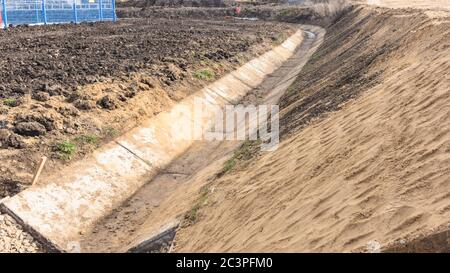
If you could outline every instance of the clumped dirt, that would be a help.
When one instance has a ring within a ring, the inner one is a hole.
[[[170,7],[223,7],[226,5],[224,0],[127,0],[125,1],[121,1],[117,2],[117,7],[121,8],[122,7],[128,7],[139,8],[155,6]]]
[[[245,52],[253,43],[261,41],[266,33],[268,38],[282,28],[264,30],[264,24],[244,23],[230,23],[226,26],[216,23],[214,28],[203,22],[169,22],[162,20],[136,20],[131,22],[86,24],[75,26],[16,27],[0,32],[0,39],[2,43],[0,79],[0,98],[20,98],[27,94],[33,94],[33,99],[45,102],[48,98],[45,94],[52,96],[62,95],[69,98],[80,86],[97,82],[103,77],[115,77],[126,76],[130,73],[167,63],[174,63],[181,72],[197,60],[213,60],[230,59],[240,52]],[[158,72],[170,82],[177,79],[177,73],[168,69]],[[252,30],[254,24],[256,29]]]
[[[211,81],[249,59],[264,52],[292,33],[292,28],[288,25],[264,22],[204,21],[194,20],[134,19],[111,23],[15,27],[0,31],[1,48],[0,57],[0,197],[12,195],[28,186],[40,156],[50,157],[42,176],[59,168],[68,161],[77,159],[147,118],[164,110],[172,104],[197,90],[207,82]],[[207,79],[197,79],[194,72],[204,69],[210,70],[212,77]]]
[[[370,15],[361,16],[359,12],[349,12],[329,28],[323,46],[314,54],[309,62],[305,67],[302,74],[291,87],[279,103],[283,113],[281,121],[282,125],[282,134],[287,135],[291,133],[295,133],[297,128],[307,126],[311,121],[327,112],[339,110],[344,103],[359,96],[364,91],[380,83],[382,79],[379,77],[384,68],[371,69],[373,64],[384,59],[384,64],[388,65],[386,56],[398,48],[403,42],[400,37],[422,25],[421,19],[412,24],[398,21],[394,27],[385,33],[382,40],[377,36],[373,35],[387,20],[395,15],[387,13],[376,17]],[[398,28],[404,29],[403,34],[398,32]],[[422,20],[426,19],[426,15],[422,15]]]
[[[0,214],[0,253],[29,253],[44,252],[44,251],[40,244],[35,241],[29,233],[24,232],[14,219],[7,215]]]
[[[177,19],[183,18],[200,19],[218,19],[220,20],[233,15],[233,8],[229,7],[205,8],[201,8],[181,7],[175,8],[155,6],[146,6],[141,8],[131,7],[117,7],[117,15],[123,18],[154,18]]]
[[[177,19],[181,18],[212,19],[219,19],[235,17],[243,19],[253,19],[257,18],[261,20],[282,22],[315,24],[316,25],[325,26],[334,20],[339,16],[341,10],[348,7],[347,1],[343,0],[316,0],[309,1],[303,5],[261,5],[245,4],[241,5],[241,13],[238,15],[235,14],[235,8],[231,6],[221,7],[205,7],[201,8],[183,7],[171,8],[149,5],[145,5],[139,8],[127,6],[119,7],[117,11],[118,15],[124,18],[142,17],[143,18],[168,18]]]
[[[197,213],[197,223],[178,230],[174,250],[181,252],[246,252],[263,251],[267,252],[428,251],[433,252],[448,251],[450,208],[450,181],[449,102],[450,36],[449,29],[450,15],[434,17],[427,11],[408,9],[393,10],[381,8],[354,7],[327,28],[327,36],[323,44],[281,101],[281,125],[283,142],[275,152],[255,155],[254,159],[236,167],[231,171],[210,183],[211,190]]]
[[[289,252],[324,251],[400,251],[448,251],[450,208],[450,168],[448,72],[450,68],[450,52],[449,13],[444,11],[393,10],[366,7],[349,9],[347,13],[332,19],[325,42],[281,101],[281,127],[283,140],[279,149],[273,153],[255,154],[253,159],[237,163],[234,168],[220,177],[216,175],[221,166],[215,159],[210,166],[194,175],[191,182],[198,188],[208,182],[207,192],[202,191],[202,205],[197,208],[195,221],[179,228],[173,249],[180,252],[261,251]],[[78,146],[94,148],[98,144],[89,132],[97,132],[103,142],[117,134],[117,125],[137,123],[140,117],[151,115],[189,93],[190,87],[202,84],[189,76],[197,69],[205,67],[204,63],[188,63],[188,73],[175,61],[163,62],[134,72],[122,72],[113,77],[95,75],[97,79],[67,94],[55,95],[45,90],[12,96],[19,99],[5,101],[0,113],[9,117],[0,121],[0,141],[3,146],[1,172],[6,174],[0,189],[10,194],[22,190],[23,180],[14,177],[9,166],[23,167],[28,154],[41,155],[45,150],[56,155],[55,160],[62,160],[49,143],[78,136]],[[13,247],[38,252],[40,247],[30,240],[16,235],[18,227],[13,227],[5,238],[14,238],[11,245],[0,240],[0,251]],[[51,122],[55,114],[81,121],[81,129],[51,137],[54,132],[63,132]],[[224,70],[222,63],[233,64],[239,62],[226,58],[212,61],[203,60],[218,75]],[[196,200],[199,194],[190,188],[178,191],[178,200]],[[143,89],[127,101],[115,100],[129,90],[129,85]],[[177,206],[177,198],[168,200],[158,210],[170,210]],[[21,112],[9,113],[27,104],[33,114],[31,118]],[[163,11],[161,18],[185,17],[184,10],[182,15]],[[14,222],[10,219],[0,218],[0,231]],[[151,17],[147,11],[141,9],[140,17]],[[211,25],[222,29],[222,23],[210,21]],[[162,74],[145,74],[146,68]],[[62,98],[55,109],[54,98]],[[151,105],[151,112],[145,113],[146,105]],[[177,79],[185,73],[184,81]],[[131,115],[124,114],[132,108]],[[105,123],[116,125],[104,127]],[[139,103],[132,98],[144,101]]]

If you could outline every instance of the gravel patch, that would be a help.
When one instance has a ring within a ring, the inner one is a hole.
[[[44,252],[42,248],[39,243],[35,241],[31,235],[24,231],[22,229],[16,222],[15,220],[8,215],[0,214],[0,253],[35,253]]]

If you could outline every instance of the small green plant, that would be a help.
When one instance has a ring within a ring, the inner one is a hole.
[[[223,166],[221,171],[217,174],[218,178],[222,176],[234,168],[239,160],[248,160],[252,158],[253,153],[255,149],[261,142],[260,140],[253,141],[249,140],[247,140],[236,150],[235,151],[232,157],[226,161],[225,162]]]
[[[285,39],[285,35],[282,34],[280,33],[272,37],[272,40],[277,44],[281,44]]]
[[[298,92],[299,92],[299,90],[297,84],[293,84],[287,89],[286,93],[289,97],[290,96]]]
[[[107,126],[103,128],[103,133],[106,137],[113,138],[119,135],[119,131],[113,127],[111,126]]]
[[[247,140],[240,146],[238,150],[236,150],[234,155],[235,157],[236,158],[242,160],[249,160],[252,156],[254,149],[257,145],[261,144],[261,140],[257,140],[251,141],[253,140]]]
[[[320,52],[315,52],[311,57],[309,63],[312,64],[318,61],[322,56]]]
[[[185,224],[189,225],[190,224],[195,223],[198,217],[198,213],[200,209],[206,202],[208,198],[208,194],[210,193],[210,184],[203,186],[200,190],[199,196],[192,207],[184,216]]]
[[[76,144],[68,140],[67,140],[60,143],[58,143],[56,147],[58,152],[61,154],[64,159],[70,159],[75,153],[77,148]]]
[[[196,71],[193,76],[194,76],[194,78],[202,80],[209,80],[215,77],[215,76],[214,72],[208,69],[201,69],[203,70]]]
[[[146,116],[146,112],[143,108],[139,108],[138,112],[139,114],[144,116],[145,114]]]
[[[229,159],[225,162],[221,171],[222,174],[225,174],[226,173],[235,167],[236,163],[236,161],[234,157],[230,159]]]
[[[7,98],[3,100],[3,104],[10,107],[14,107],[17,106],[17,100],[13,98]]]
[[[95,135],[83,135],[78,137],[77,138],[76,136],[75,141],[79,143],[84,144],[98,145],[98,144],[100,141],[99,137]]]

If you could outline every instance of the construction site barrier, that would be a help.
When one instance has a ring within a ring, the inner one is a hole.
[[[43,24],[66,23],[94,22],[99,21],[116,21],[115,0],[1,0],[1,5],[0,22],[4,28],[10,25],[34,25]]]

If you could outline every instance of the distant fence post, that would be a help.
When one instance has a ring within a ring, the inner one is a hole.
[[[103,1],[101,0],[99,0],[99,20],[102,21],[103,21]]]
[[[36,5],[34,5],[36,20],[37,25],[40,21],[39,18],[39,11],[38,0],[35,0],[34,4]]]
[[[73,0],[73,9],[74,23],[77,24],[78,22],[78,18],[76,6],[76,0]]]
[[[42,0],[42,9],[44,24],[47,24],[47,18],[46,7],[46,3],[45,1],[47,0]]]
[[[114,22],[117,21],[116,12],[116,7],[115,0],[111,0],[112,2],[113,16],[113,20]]]
[[[6,1],[8,0],[2,0],[2,18],[4,26],[4,28],[7,28],[8,24],[7,12]]]

